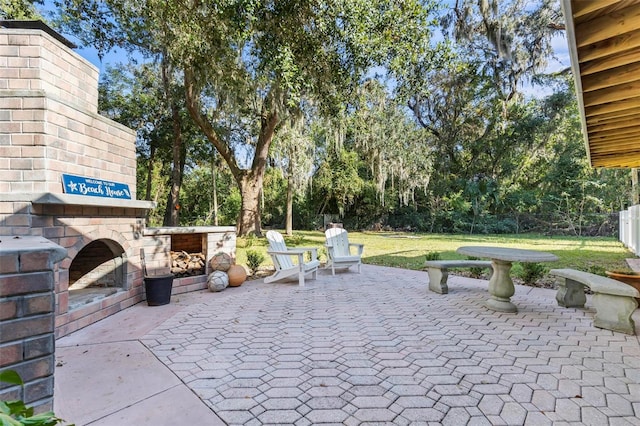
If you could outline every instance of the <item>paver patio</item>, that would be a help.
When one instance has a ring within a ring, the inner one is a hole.
[[[149,351],[168,368],[167,387],[177,392],[176,383],[189,388],[226,424],[394,424],[509,425],[582,424],[605,425],[640,424],[640,345],[639,338],[592,327],[593,311],[557,307],[554,290],[517,286],[512,300],[519,308],[515,315],[486,310],[487,281],[450,276],[449,294],[443,295],[427,291],[427,272],[364,265],[362,274],[320,272],[318,280],[310,280],[301,289],[296,282],[264,284],[260,279],[217,293],[204,292],[181,295],[165,307],[137,306],[57,341],[60,367],[56,371],[56,400],[64,398],[61,416],[77,422],[74,405],[87,396],[69,377],[82,375],[75,366],[83,348],[94,349],[98,343],[133,344]],[[120,404],[131,408],[147,399],[140,389],[133,403],[111,403],[113,413],[83,414],[84,424],[116,424]],[[158,376],[129,383],[135,388],[159,380]],[[109,383],[92,383],[89,376],[84,387],[107,388]],[[114,389],[96,392],[123,393],[123,384],[113,383]],[[120,368],[117,355],[110,358],[111,370]],[[156,314],[165,321],[154,324],[151,318]],[[190,410],[176,404],[176,410]]]

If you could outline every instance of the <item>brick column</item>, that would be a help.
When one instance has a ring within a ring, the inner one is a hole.
[[[55,352],[54,325],[55,319],[55,305],[54,282],[55,264],[66,256],[66,250],[59,246],[41,237],[24,237],[0,236],[0,371],[9,370],[17,371],[25,383],[24,388],[0,384],[0,400],[22,399],[37,412],[53,410],[53,403]]]

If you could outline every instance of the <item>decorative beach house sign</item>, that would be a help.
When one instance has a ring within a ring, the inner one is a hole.
[[[93,178],[84,177],[66,174],[62,174],[64,192],[68,194],[92,196],[99,197],[123,199],[131,199],[131,195],[127,184],[109,181]]]

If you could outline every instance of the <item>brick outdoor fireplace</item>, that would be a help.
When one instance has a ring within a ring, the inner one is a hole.
[[[74,52],[71,44],[39,22],[16,25],[0,21],[0,235],[15,237],[42,237],[65,249],[68,254],[54,267],[55,297],[55,336],[60,337],[143,300],[144,292],[140,250],[144,250],[147,267],[150,271],[168,272],[171,249],[201,252],[207,260],[221,250],[235,256],[235,227],[147,228],[145,220],[148,210],[155,208],[155,202],[136,200],[136,173],[135,132],[98,114],[98,69]],[[173,294],[206,288],[208,265],[206,261],[205,271],[174,280]]]

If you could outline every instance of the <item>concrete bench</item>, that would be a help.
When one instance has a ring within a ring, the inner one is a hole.
[[[638,304],[635,298],[640,297],[640,292],[631,286],[616,280],[591,273],[570,269],[552,269],[548,274],[556,277],[558,288],[556,299],[559,306],[568,307],[584,307],[586,300],[584,286],[589,287],[594,294],[592,300],[596,313],[593,324],[596,327],[629,334],[635,334],[635,324],[631,317]]]
[[[442,261],[426,261],[424,266],[428,268],[429,280],[429,289],[434,292],[447,295],[448,291],[447,281],[448,277],[448,269],[455,268],[492,268],[491,261],[471,260],[444,260]]]

